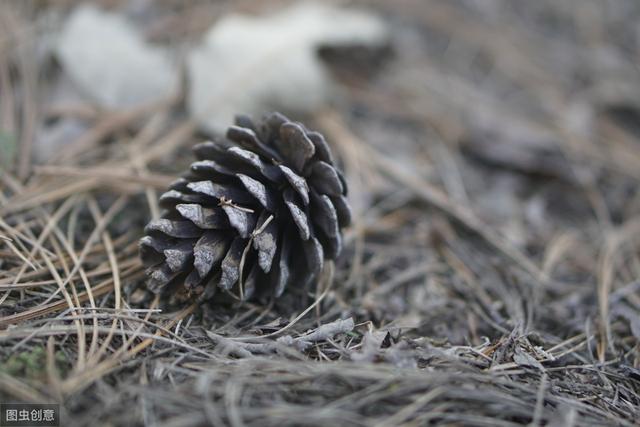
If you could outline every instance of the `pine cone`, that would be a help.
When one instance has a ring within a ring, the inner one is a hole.
[[[169,190],[160,197],[160,205],[165,211],[161,219],[150,222],[145,229],[146,236],[140,240],[140,253],[148,275],[147,287],[156,294],[180,300],[192,298],[209,299],[218,288],[229,292],[239,283],[238,292],[245,299],[260,295],[280,296],[288,286],[299,286],[304,289],[318,281],[324,260],[335,260],[342,248],[342,228],[349,225],[352,216],[346,199],[347,187],[343,176],[335,166],[329,147],[320,133],[312,131],[278,113],[271,113],[257,126],[246,116],[237,117],[235,125],[228,129],[225,141],[201,143],[193,148],[198,161],[192,164],[189,172],[172,184]]]

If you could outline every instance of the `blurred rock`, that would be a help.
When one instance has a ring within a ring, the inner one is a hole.
[[[378,46],[386,44],[388,40],[387,28],[379,18],[369,13],[352,10],[339,9],[319,3],[301,3],[267,16],[251,17],[232,14],[221,19],[210,29],[201,46],[193,51],[188,60],[188,70],[190,81],[188,109],[206,131],[217,131],[232,123],[233,116],[239,112],[255,115],[261,114],[270,109],[280,109],[285,111],[308,112],[315,110],[330,99],[333,91],[333,83],[317,54],[322,46]]]
[[[69,18],[56,45],[56,54],[64,69],[83,93],[102,106],[108,108],[127,108],[159,100],[168,97],[178,89],[178,75],[164,50],[146,43],[135,27],[121,15],[105,12],[90,6],[84,6],[76,9]]]

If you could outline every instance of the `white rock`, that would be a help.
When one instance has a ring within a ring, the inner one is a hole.
[[[231,124],[234,114],[245,113],[256,116],[272,109],[280,109],[286,111],[309,112],[315,110],[329,100],[333,89],[331,79],[317,56],[318,46],[375,45],[384,44],[388,38],[388,31],[381,19],[371,14],[359,11],[341,9],[318,3],[299,3],[277,13],[259,17],[252,17],[233,14],[220,19],[208,32],[201,46],[192,51],[188,59],[188,70],[190,86],[188,97],[189,111],[206,131],[219,131]]]
[[[56,54],[64,69],[83,93],[102,106],[108,108],[126,108],[155,101],[169,96],[178,88],[178,74],[163,49],[148,44],[136,30],[133,25],[120,15],[103,11],[91,6],[84,6],[76,9],[69,18],[56,45]]]

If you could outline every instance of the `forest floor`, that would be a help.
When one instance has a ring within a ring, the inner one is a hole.
[[[61,67],[41,50],[51,26],[77,6],[72,2],[0,2],[0,246],[0,402],[60,402],[63,425],[209,425],[264,426],[306,425],[633,426],[640,420],[640,23],[640,6],[634,1],[378,1],[351,1],[382,16],[394,34],[388,50],[358,54],[329,49],[321,54],[341,93],[321,111],[296,117],[325,135],[346,172],[355,221],[345,235],[345,250],[304,307],[286,296],[266,306],[253,303],[194,305],[167,309],[141,289],[145,274],[137,253],[143,226],[158,212],[157,197],[194,160],[189,147],[208,138],[185,113],[184,92],[164,101],[130,109],[104,110],[89,102],[67,101]],[[187,5],[179,1],[135,2],[135,17],[149,40],[180,47],[198,38],[220,15],[235,9],[254,14],[283,1],[197,2]],[[129,12],[119,1],[102,2]]]

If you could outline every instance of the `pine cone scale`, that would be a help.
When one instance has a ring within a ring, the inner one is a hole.
[[[315,146],[312,142],[306,135],[304,130],[300,125],[290,122],[280,125],[280,139],[276,139],[275,142],[279,150],[297,172],[301,172],[307,162],[315,153]]]
[[[274,220],[272,215],[268,215],[264,210],[255,229],[259,231],[254,237],[253,244],[254,249],[258,251],[258,263],[259,265],[265,273],[269,273],[277,250],[277,238],[279,230],[276,220]]]
[[[247,175],[241,174],[237,174],[237,176],[248,193],[252,195],[264,208],[271,212],[276,210],[277,203],[275,202],[276,198],[274,194],[261,182]]]
[[[199,228],[204,230],[211,229],[228,229],[230,226],[229,222],[224,212],[221,208],[205,208],[198,204],[191,203],[189,204],[178,204],[174,206],[179,215],[190,221]]]
[[[307,240],[302,242],[303,251],[305,255],[308,271],[309,273],[305,282],[305,287],[317,279],[322,271],[324,264],[324,249],[316,237],[312,237]]]
[[[229,240],[226,234],[224,233],[212,231],[207,231],[197,242],[193,248],[194,258],[194,265],[195,269],[198,273],[199,277],[203,278],[207,276],[214,266],[222,260],[226,254],[229,246]]]
[[[290,251],[292,244],[288,239],[284,238],[284,234],[276,254],[276,259],[278,259],[278,269],[272,269],[272,273],[274,286],[274,293],[275,297],[281,296],[289,282],[291,274],[290,269]]]
[[[310,183],[321,193],[336,197],[343,195],[345,190],[339,177],[334,167],[323,161],[319,161],[314,163],[311,169]]]
[[[307,183],[305,179],[296,173],[286,166],[280,165],[279,168],[283,173],[289,183],[292,187],[300,196],[304,205],[309,205],[309,188]]]
[[[342,195],[337,197],[330,197],[332,203],[336,210],[338,218],[339,226],[341,228],[348,227],[351,223],[352,219],[351,216],[351,212],[346,196]]]
[[[236,171],[228,168],[212,160],[202,160],[195,162],[191,165],[191,171],[195,174],[205,177],[214,177],[217,175],[236,176]]]
[[[301,206],[296,203],[293,190],[289,188],[284,191],[283,196],[284,201],[295,224],[299,232],[300,237],[304,240],[308,240],[310,236],[310,228],[307,216]]]
[[[193,238],[198,237],[201,233],[200,229],[191,222],[189,221],[174,221],[167,219],[158,219],[160,220],[155,220],[149,223],[145,229],[146,234],[150,234],[155,232],[176,238]]]
[[[237,236],[232,242],[231,246],[221,264],[221,276],[219,286],[223,289],[228,290],[232,288],[239,278],[239,270],[242,254],[247,245],[248,240]]]
[[[313,224],[317,225],[325,240],[324,245],[327,248],[327,257],[334,259],[341,253],[342,241],[340,233],[338,216],[335,208],[329,197],[325,195],[318,195],[314,191],[312,199],[312,208],[319,213],[314,216]]]
[[[232,157],[254,168],[267,179],[278,184],[282,183],[284,179],[279,169],[275,166],[267,164],[260,159],[256,154],[237,147],[231,147],[228,151]]]
[[[316,132],[308,132],[307,137],[311,140],[315,147],[315,154],[318,160],[325,162],[332,165],[334,164],[333,155],[332,157],[331,151],[325,139],[320,133]]]
[[[244,128],[237,126],[231,126],[226,133],[228,138],[237,142],[245,149],[259,154],[266,158],[269,158],[282,163],[282,158],[278,153],[278,152],[268,147],[259,141],[258,137],[252,129]]]
[[[187,267],[189,263],[193,263],[193,247],[187,243],[186,245],[184,243],[179,246],[169,249],[165,249],[163,252],[167,264],[172,272],[179,272],[183,271]]]
[[[238,186],[234,184],[229,184],[223,185],[215,184],[210,181],[197,181],[188,184],[188,188],[196,193],[211,197],[218,200],[231,200],[235,203],[240,204],[250,204],[253,202],[253,198]]]
[[[222,208],[226,214],[232,227],[235,229],[242,238],[248,238],[250,234],[255,228],[257,218],[256,214],[237,207],[225,204]]]
[[[159,204],[161,208],[165,209],[169,209],[173,208],[177,204],[184,203],[188,204],[192,203],[199,204],[203,203],[205,200],[202,196],[193,194],[189,194],[182,192],[178,190],[173,189],[166,192],[160,196],[159,200]]]

